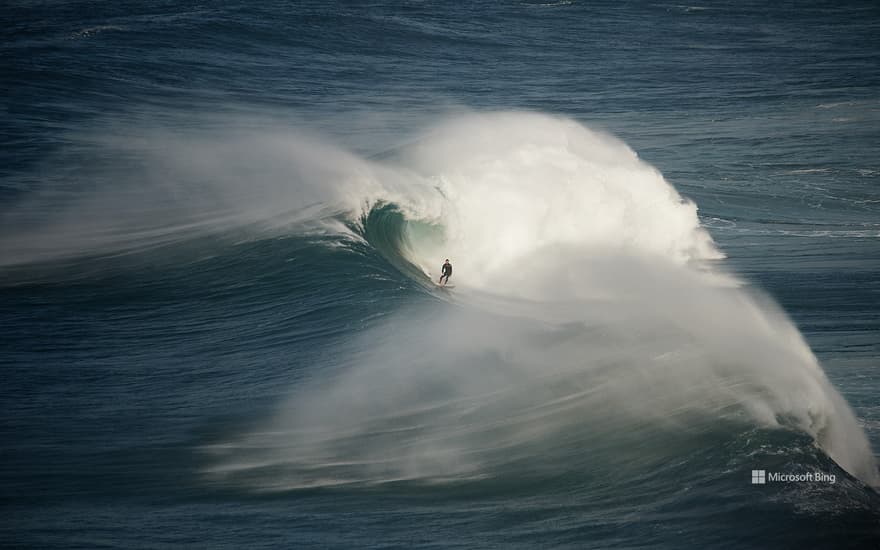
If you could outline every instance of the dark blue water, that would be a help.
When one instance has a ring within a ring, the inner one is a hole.
[[[0,94],[0,419],[0,545],[11,548],[264,547],[876,548],[880,543],[880,499],[875,458],[880,445],[880,8],[875,2],[811,3],[511,2],[495,5],[448,2],[66,2],[11,0],[1,6]],[[750,483],[753,471],[823,475],[825,481]],[[433,288],[440,262],[451,255],[456,265],[453,291]],[[698,219],[674,193],[655,174],[698,208]],[[736,284],[702,278],[708,272],[733,276]]]

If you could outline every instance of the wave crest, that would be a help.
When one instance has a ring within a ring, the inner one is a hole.
[[[571,455],[598,447],[607,450],[606,463],[633,450],[627,433],[640,433],[648,456],[670,457],[663,447],[672,432],[677,440],[695,440],[712,431],[712,425],[782,428],[806,432],[843,468],[870,484],[879,483],[874,458],[858,423],[791,322],[773,304],[706,262],[722,257],[698,221],[695,207],[621,142],[569,121],[537,114],[469,115],[441,125],[389,161],[371,165],[370,183],[361,189],[360,231],[375,248],[415,279],[423,280],[446,256],[454,259],[457,290],[450,306],[417,306],[357,339],[346,370],[301,389],[270,426],[224,446],[212,475],[242,477],[265,489],[344,483],[374,483],[404,479],[437,480],[490,477],[533,463],[539,453],[557,468]]]

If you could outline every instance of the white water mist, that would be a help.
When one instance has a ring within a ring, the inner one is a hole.
[[[507,113],[458,117],[433,128],[418,143],[389,161],[371,164],[360,180],[347,178],[346,197],[369,205],[380,199],[397,204],[409,219],[443,224],[445,237],[432,242],[412,238],[406,252],[416,266],[438,266],[445,256],[454,259],[456,289],[452,306],[409,311],[359,339],[347,369],[300,389],[265,428],[225,444],[211,475],[255,474],[247,478],[263,488],[414,479],[433,480],[492,476],[540,448],[601,446],[622,452],[621,434],[638,430],[658,450],[665,430],[729,421],[800,430],[810,435],[825,452],[846,470],[871,485],[880,482],[871,449],[851,410],[830,383],[795,327],[774,305],[721,271],[716,261],[723,257],[699,223],[694,204],[682,198],[664,178],[620,141],[567,120],[537,114]],[[255,473],[269,468],[269,478]]]

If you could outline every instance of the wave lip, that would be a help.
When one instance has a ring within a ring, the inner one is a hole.
[[[656,169],[641,161],[631,149],[615,138],[591,130],[571,120],[530,113],[494,113],[465,116],[439,125],[416,145],[402,153],[401,163],[437,188],[443,198],[443,222],[446,235],[442,255],[457,258],[461,272],[468,273],[468,284],[498,290],[530,255],[541,249],[564,247],[581,255],[618,251],[661,256],[678,264],[724,257],[700,225],[695,204],[681,197]],[[414,259],[419,263],[434,263],[435,248],[429,248]],[[409,216],[419,219],[423,214],[404,203]],[[522,286],[522,281],[511,280],[509,287]]]

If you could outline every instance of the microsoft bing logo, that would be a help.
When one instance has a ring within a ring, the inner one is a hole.
[[[836,474],[831,473],[819,472],[792,473],[768,472],[765,470],[751,470],[751,484],[766,484],[769,482],[820,482],[833,484],[836,483]]]

